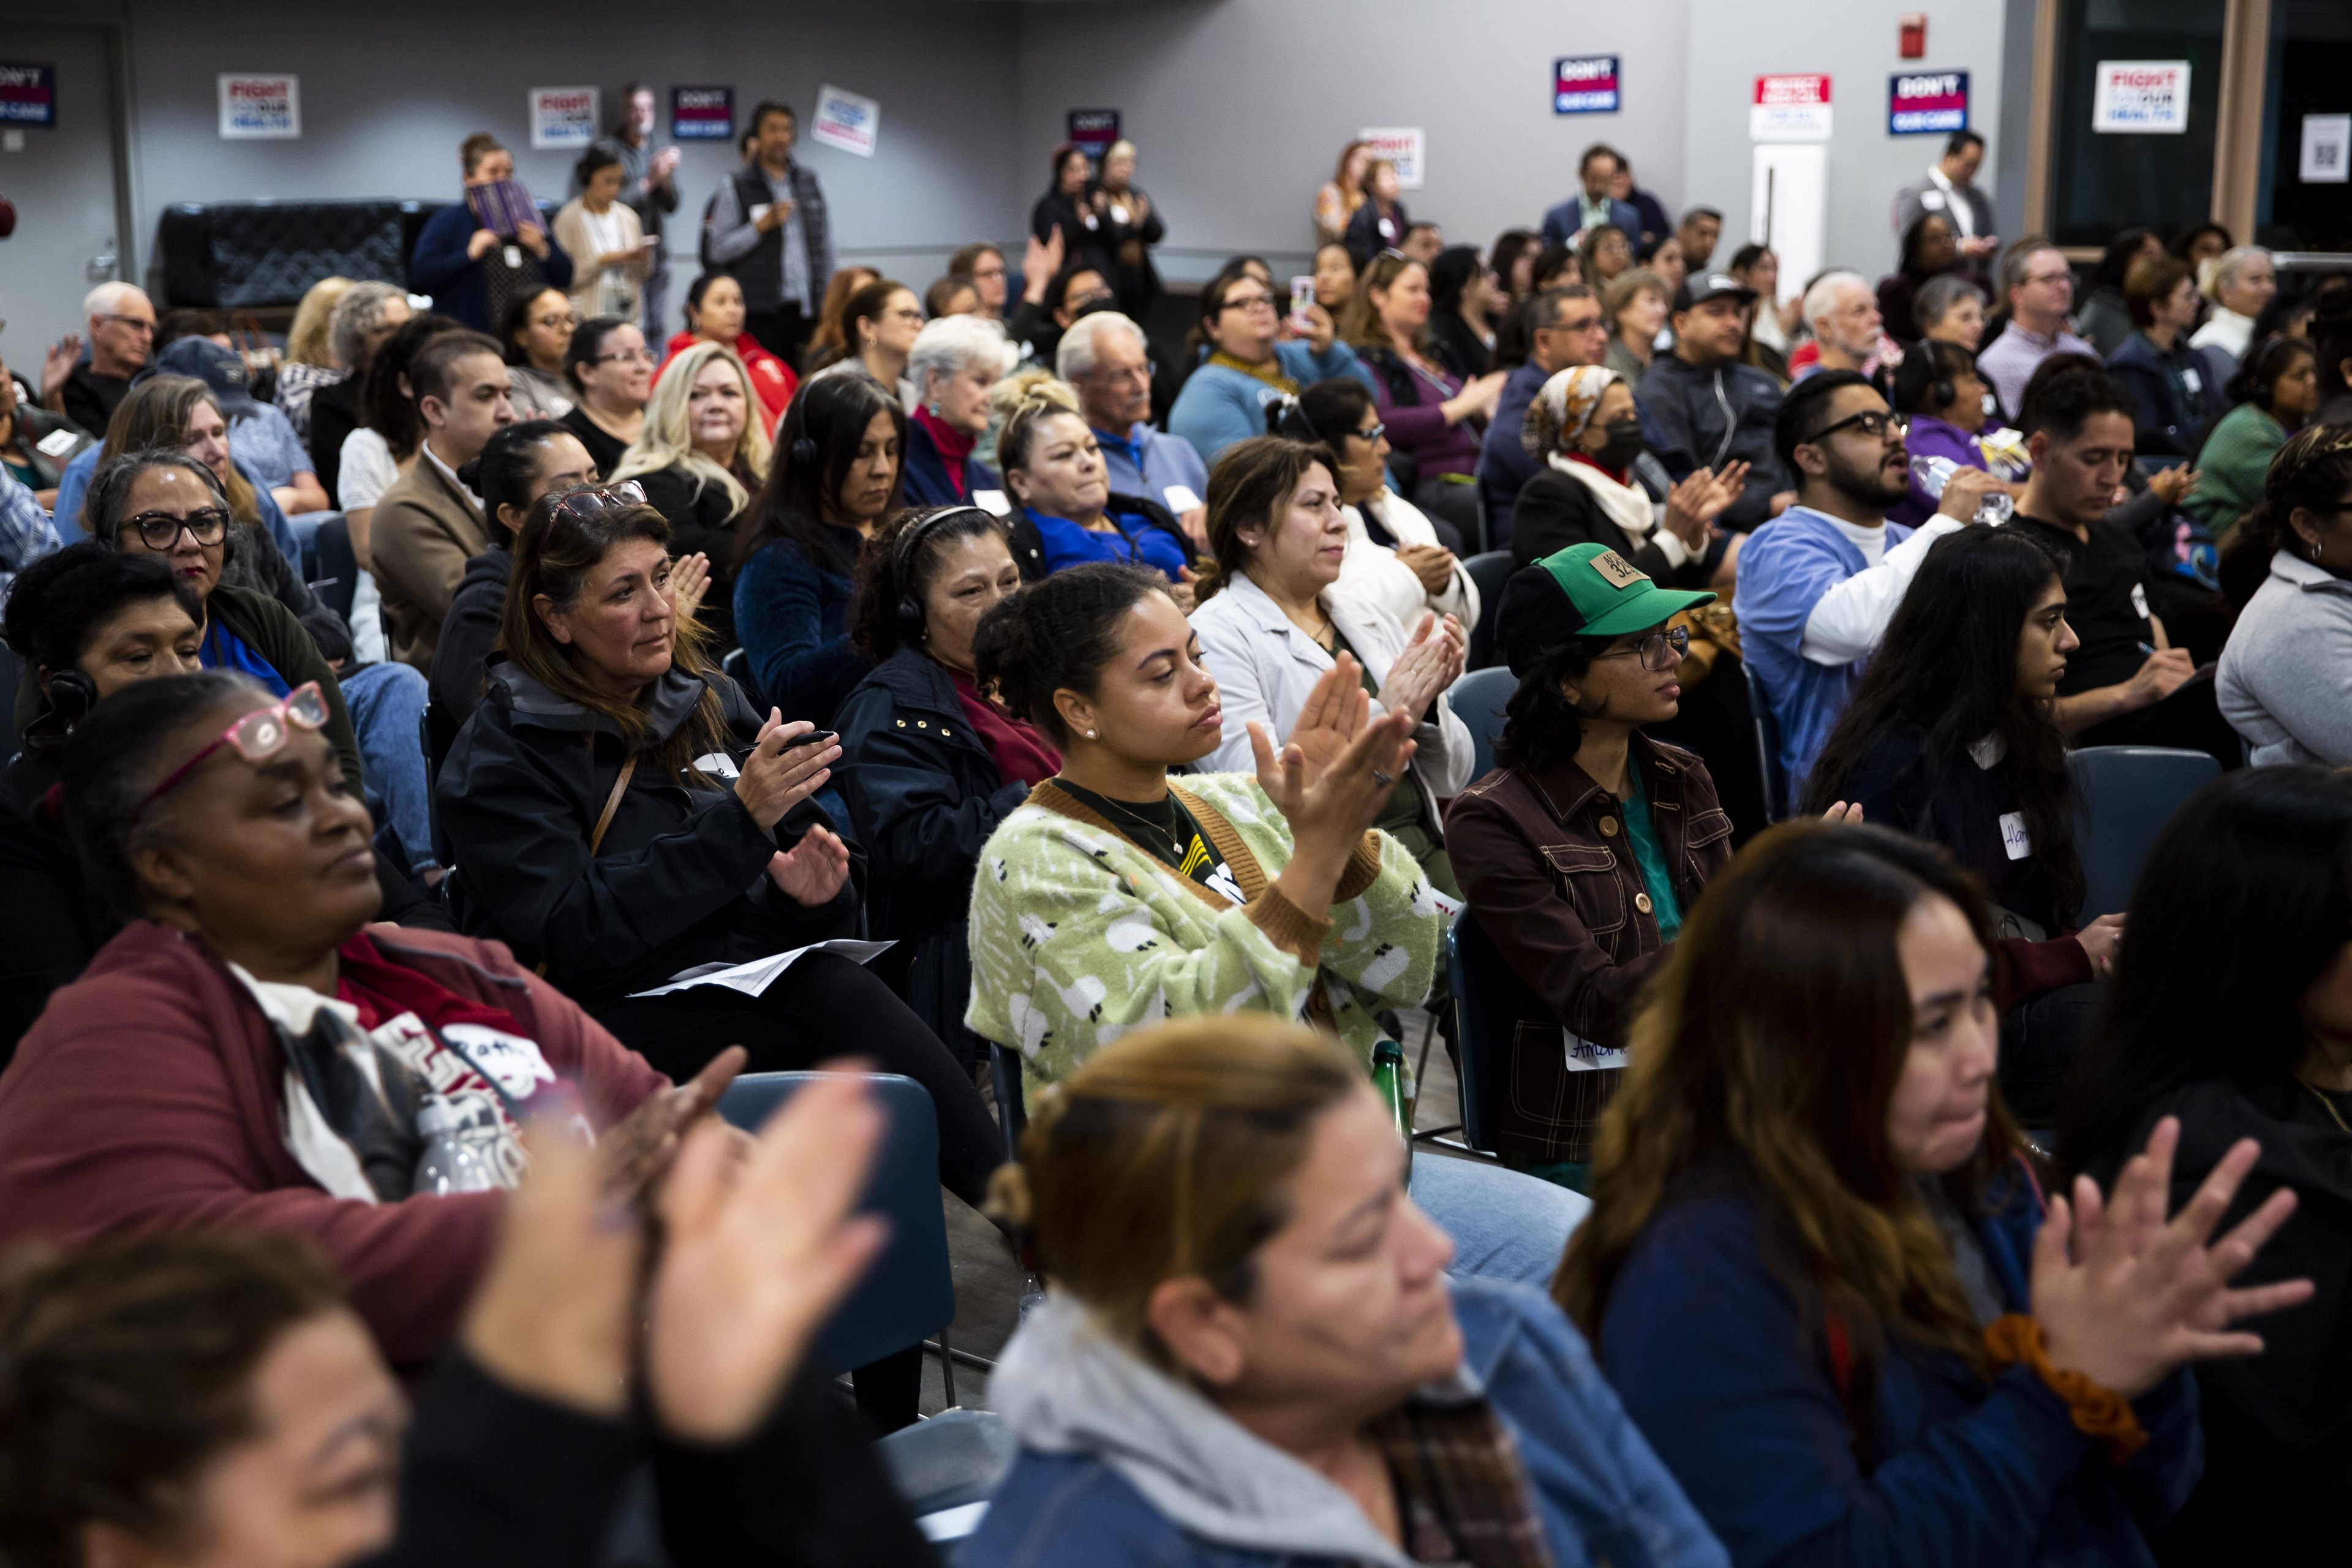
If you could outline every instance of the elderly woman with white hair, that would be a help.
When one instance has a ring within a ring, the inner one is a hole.
[[[668,543],[674,558],[705,557],[711,580],[698,616],[720,649],[733,646],[731,565],[736,556],[735,523],[767,480],[772,451],[750,371],[731,347],[698,341],[672,357],[655,384],[638,437],[616,462],[607,484],[634,480],[672,527]],[[689,577],[701,577],[706,563],[698,563]]]
[[[2277,294],[2278,283],[2271,251],[2258,246],[2242,246],[2227,250],[2216,260],[2202,290],[2213,306],[2210,317],[2189,340],[2189,345],[2224,362],[2219,381],[2235,374],[2251,341],[2255,320]]]
[[[1523,447],[1546,465],[1527,481],[1515,502],[1511,548],[1521,567],[1581,543],[1602,543],[1664,588],[1730,590],[1741,537],[1713,528],[1714,520],[1742,493],[1748,464],[1734,460],[1719,473],[1698,468],[1655,502],[1633,468],[1644,449],[1633,393],[1622,375],[1603,366],[1580,366],[1559,371],[1548,380],[1530,402],[1522,432]]]
[[[972,504],[976,491],[1002,492],[1002,480],[974,455],[991,420],[990,391],[1015,364],[1020,354],[999,323],[976,315],[951,315],[926,322],[908,353],[908,374],[920,392],[908,420],[902,483],[903,503],[910,508]]]

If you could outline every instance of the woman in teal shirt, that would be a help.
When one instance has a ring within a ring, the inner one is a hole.
[[[2216,424],[2196,460],[2200,482],[2182,505],[2223,542],[2240,520],[2262,501],[2267,468],[2273,457],[2317,409],[2318,393],[2314,348],[2307,339],[2273,336],[2252,349],[2230,391],[2236,405]]]

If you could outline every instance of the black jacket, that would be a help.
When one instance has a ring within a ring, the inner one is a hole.
[[[1774,449],[1774,426],[1783,396],[1780,386],[1765,371],[1737,362],[1705,370],[1669,353],[1654,360],[1635,396],[1644,437],[1676,483],[1702,466],[1717,470],[1732,458],[1752,463],[1743,494],[1717,519],[1727,531],[1749,531],[1768,519],[1771,496],[1793,487]]]
[[[786,897],[764,874],[771,857],[831,818],[811,800],[797,806],[771,832],[760,829],[726,783],[665,777],[643,764],[634,773],[596,856],[588,842],[629,752],[614,721],[551,691],[509,663],[494,665],[485,698],[463,728],[436,779],[436,804],[457,863],[444,890],[461,932],[503,940],[524,964],[545,963],[545,978],[593,1010],[705,963],[738,963],[856,931],[864,860],[853,847],[851,880],[829,905],[808,910]],[[674,668],[653,687],[647,711],[655,734],[668,736],[689,719],[705,684]],[[730,766],[754,742],[760,721],[731,680],[714,673],[708,679],[727,706]]]
[[[1670,565],[1656,539],[1663,526],[1664,505],[1653,505],[1659,521],[1639,548],[1601,506],[1590,488],[1575,478],[1547,466],[1525,482],[1514,504],[1510,549],[1518,568],[1579,543],[1599,542],[1617,552],[1664,587],[1704,590],[1711,573],[1705,555],[1687,557],[1680,567]]]
[[[514,561],[510,551],[495,545],[469,559],[441,626],[428,680],[431,703],[452,731],[470,717],[483,697],[490,657],[499,638],[504,597]]]
[[[340,510],[346,506],[339,491],[341,449],[344,440],[360,424],[360,394],[363,373],[321,386],[312,393],[308,445],[313,468],[326,491]]]
[[[911,1007],[950,1048],[975,1060],[984,1047],[962,1024],[971,983],[966,918],[980,850],[999,824],[1027,798],[1027,784],[1003,780],[968,718],[946,669],[917,650],[903,647],[876,667],[844,700],[833,718],[844,752],[835,775],[872,868],[871,934],[903,940],[914,948],[907,997]]]
[[[650,1458],[666,1554],[682,1568],[756,1562],[782,1568],[826,1568],[855,1563],[898,1568],[937,1563],[875,1449],[860,1435],[842,1396],[813,1365],[795,1375],[763,1429],[743,1443],[718,1448],[672,1442],[648,1431],[645,1419],[606,1420],[541,1399],[501,1383],[461,1351],[450,1352],[422,1387],[404,1446],[396,1540],[360,1568],[587,1568],[614,1560],[607,1541],[630,1475]]]
[[[354,643],[348,623],[313,593],[266,529],[238,529],[232,533],[221,579],[224,584],[266,594],[288,609],[310,635],[321,658],[331,664],[349,661],[354,655]]]

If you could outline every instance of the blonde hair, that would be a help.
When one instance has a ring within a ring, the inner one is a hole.
[[[354,286],[354,279],[332,275],[312,285],[302,297],[287,336],[286,358],[290,362],[325,368],[333,366],[329,328],[333,309]]]
[[[1307,1156],[1317,1118],[1367,1086],[1360,1067],[1335,1039],[1295,1023],[1265,1016],[1239,1015],[1173,1023],[1137,1032],[1097,1051],[1082,1067],[1039,1096],[1015,1163],[1000,1167],[991,1186],[991,1213],[1028,1231],[1046,1275],[1084,1302],[1106,1331],[1170,1371],[1174,1363],[1148,1323],[1150,1298],[1163,1280],[1198,1276],[1227,1300],[1245,1304],[1255,1288],[1255,1253],[1288,1221],[1287,1186]]]
[[[772,447],[762,427],[762,408],[742,361],[730,346],[698,341],[674,356],[655,383],[638,439],[625,451],[606,482],[616,482],[682,465],[697,479],[696,495],[711,483],[720,485],[730,500],[730,513],[740,513],[751,503],[751,493],[733,473],[698,450],[692,444],[688,420],[688,402],[693,385],[710,361],[722,360],[731,366],[741,386],[745,403],[745,423],[732,458],[762,483],[769,470]]]
[[[997,383],[991,392],[992,416],[997,426],[995,447],[1000,473],[1025,468],[1037,421],[1064,413],[1084,418],[1082,405],[1076,389],[1040,366],[1020,372]]]
[[[1616,335],[1616,316],[1644,292],[1654,292],[1671,307],[1674,292],[1660,275],[1646,267],[1636,267],[1628,269],[1604,286],[1601,297],[1603,322],[1612,336]]]

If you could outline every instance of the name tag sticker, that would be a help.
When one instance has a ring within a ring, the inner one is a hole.
[[[1563,1030],[1566,1068],[1572,1072],[1596,1071],[1624,1068],[1629,1065],[1629,1051],[1624,1048],[1607,1048],[1576,1036],[1571,1032]]]
[[[520,246],[509,244],[503,247],[503,258],[506,266],[510,269],[520,268],[522,263],[522,253]]]
[[[1012,509],[1004,492],[999,489],[975,489],[971,493],[972,504],[996,516],[1010,516]]]
[[[2190,393],[2199,393],[2202,391],[2201,377],[2193,367],[2182,367],[2179,373],[2182,384]]]
[[[76,431],[67,428],[58,428],[36,443],[37,447],[43,455],[54,458],[62,456],[73,447],[79,437]]]
[[[2029,858],[2032,852],[2029,831],[2021,812],[2001,814],[1999,819],[2003,846],[2007,858],[2012,861]]]
[[[753,205],[750,210],[748,221],[757,224],[772,209],[773,203],[761,203]]]
[[[1162,495],[1170,510],[1180,514],[1203,507],[1204,501],[1187,486],[1177,484],[1165,487]]]
[[[2134,583],[2130,591],[2130,599],[2136,613],[2143,619],[2150,618],[2150,612],[2143,584]]]
[[[1612,550],[1606,550],[1590,558],[1589,564],[1592,570],[1612,587],[1622,591],[1636,583],[1650,581],[1648,575],[1636,569]]]

